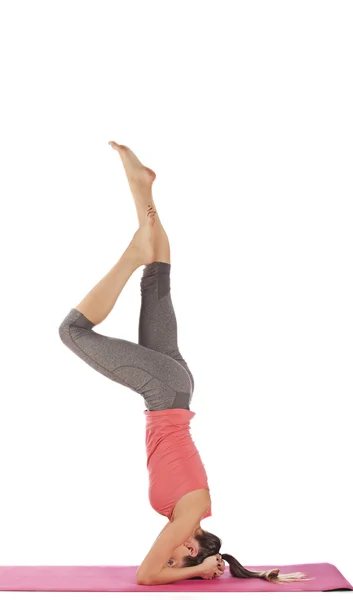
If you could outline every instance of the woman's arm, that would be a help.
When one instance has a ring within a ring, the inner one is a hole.
[[[189,568],[176,569],[165,566],[175,549],[182,544],[193,534],[195,527],[207,510],[209,504],[208,500],[202,499],[196,503],[191,500],[184,507],[183,513],[165,526],[161,533],[152,546],[150,550],[138,569],[136,576],[137,583],[146,584],[148,585],[150,581],[157,581],[158,577],[162,578],[163,582],[172,582],[186,577]],[[180,571],[178,579],[173,579],[173,572]],[[190,574],[188,578],[194,577],[196,575]],[[158,575],[163,571],[163,575]]]
[[[199,577],[203,579],[209,579],[215,576],[219,577],[223,575],[225,567],[224,562],[220,554],[212,555],[203,560],[203,562],[193,567],[179,568],[164,568],[155,576],[146,581],[147,585],[156,585],[170,583],[184,579],[188,579],[196,577]]]
[[[141,580],[137,577],[137,583],[141,585],[158,585],[172,583],[181,580],[183,580],[201,576],[201,569],[202,565],[198,565],[193,567],[177,568],[165,567],[158,573],[150,577]]]

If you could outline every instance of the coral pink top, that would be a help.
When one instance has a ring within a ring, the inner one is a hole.
[[[154,510],[170,519],[174,508],[179,499],[189,492],[205,488],[209,490],[206,471],[190,433],[190,421],[196,415],[193,411],[185,409],[165,409],[167,410],[149,411],[145,410],[146,420],[146,441],[147,465],[149,476],[149,501]],[[211,506],[202,518],[212,516]]]

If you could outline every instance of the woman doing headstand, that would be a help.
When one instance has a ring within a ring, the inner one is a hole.
[[[138,569],[136,579],[138,584],[152,585],[169,583],[184,579],[198,578],[211,579],[222,575],[225,568],[224,559],[229,563],[231,575],[235,577],[260,577],[277,583],[303,579],[303,573],[279,574],[279,568],[262,572],[249,571],[229,554],[220,555],[221,539],[201,527],[200,520],[211,516],[211,501],[206,471],[190,434],[190,422],[196,413],[189,410],[194,388],[193,375],[179,350],[177,340],[177,324],[170,291],[170,275],[171,265],[169,240],[157,213],[152,195],[152,185],[156,175],[152,170],[144,166],[130,149],[114,142],[108,142],[120,155],[134,200],[139,223],[139,227],[119,260],[75,308],[71,309],[59,327],[59,335],[64,344],[90,366],[105,376],[143,396],[145,404],[147,465],[149,476],[149,498],[152,508],[169,519]],[[92,329],[107,317],[132,273],[144,265],[140,284],[141,300],[138,344],[125,340],[99,334]]]

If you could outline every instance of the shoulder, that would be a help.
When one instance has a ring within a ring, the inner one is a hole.
[[[186,493],[176,504],[173,511],[172,520],[179,518],[185,515],[192,515],[196,520],[199,519],[201,520],[203,516],[210,506],[211,500],[210,493],[208,489],[201,489]]]

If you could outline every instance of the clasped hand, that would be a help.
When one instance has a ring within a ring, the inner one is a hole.
[[[225,568],[225,564],[220,554],[216,554],[208,557],[200,564],[200,576],[204,579],[208,579],[219,578],[223,573]]]

